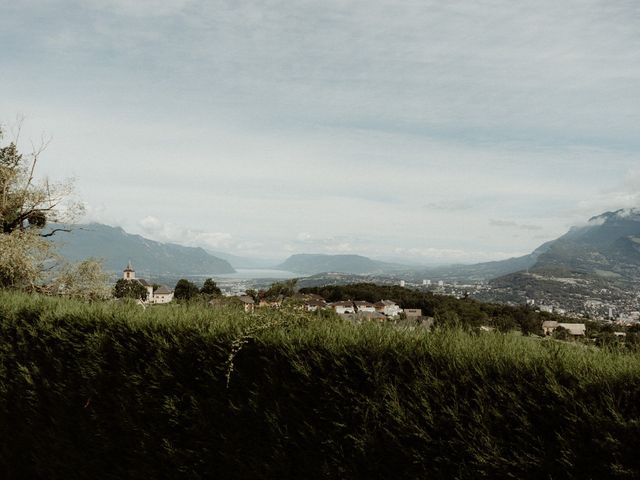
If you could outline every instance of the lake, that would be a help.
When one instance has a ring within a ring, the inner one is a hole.
[[[269,278],[278,279],[303,278],[305,275],[282,270],[266,269],[237,269],[236,273],[230,274],[223,274],[209,275],[214,278],[243,280],[254,279]],[[209,277],[205,275],[204,277]]]

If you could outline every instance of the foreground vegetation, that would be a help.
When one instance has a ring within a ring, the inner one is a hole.
[[[250,317],[234,309],[213,309],[187,304],[145,309],[125,302],[87,303],[0,291],[0,478],[79,478],[408,478],[489,478],[574,479],[635,478],[640,477],[640,358],[629,354],[507,334],[476,334],[443,327],[428,333],[375,324],[360,326],[292,311],[262,311]]]

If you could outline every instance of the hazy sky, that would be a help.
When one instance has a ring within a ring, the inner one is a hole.
[[[249,255],[283,257],[295,252],[357,253],[378,257],[405,257],[424,262],[478,261],[522,254],[563,233],[569,226],[612,208],[640,206],[640,3],[635,0],[437,1],[368,1],[0,0],[0,120],[5,126],[24,114],[23,151],[44,132],[54,138],[42,160],[42,172],[57,178],[76,176],[78,195],[88,206],[88,217],[150,237]]]

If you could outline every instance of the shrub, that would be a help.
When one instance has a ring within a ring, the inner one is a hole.
[[[97,478],[225,478],[399,478],[523,478],[639,478],[640,462],[636,449],[640,439],[640,359],[632,355],[516,335],[466,333],[457,329],[438,329],[431,334],[380,324],[354,325],[305,313],[261,311],[251,317],[233,309],[210,309],[186,303],[144,310],[117,303],[83,303],[0,292],[0,477],[5,478]],[[244,343],[236,350],[228,388],[229,354],[239,339]]]

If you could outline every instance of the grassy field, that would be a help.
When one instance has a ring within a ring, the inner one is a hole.
[[[295,312],[263,312],[249,317],[239,311],[180,305],[142,310],[138,306],[109,303],[87,304],[0,291],[0,478],[72,479],[161,478],[304,478],[569,479],[640,478],[640,357],[507,334],[474,334],[458,330],[410,331],[379,324],[357,325]]]

